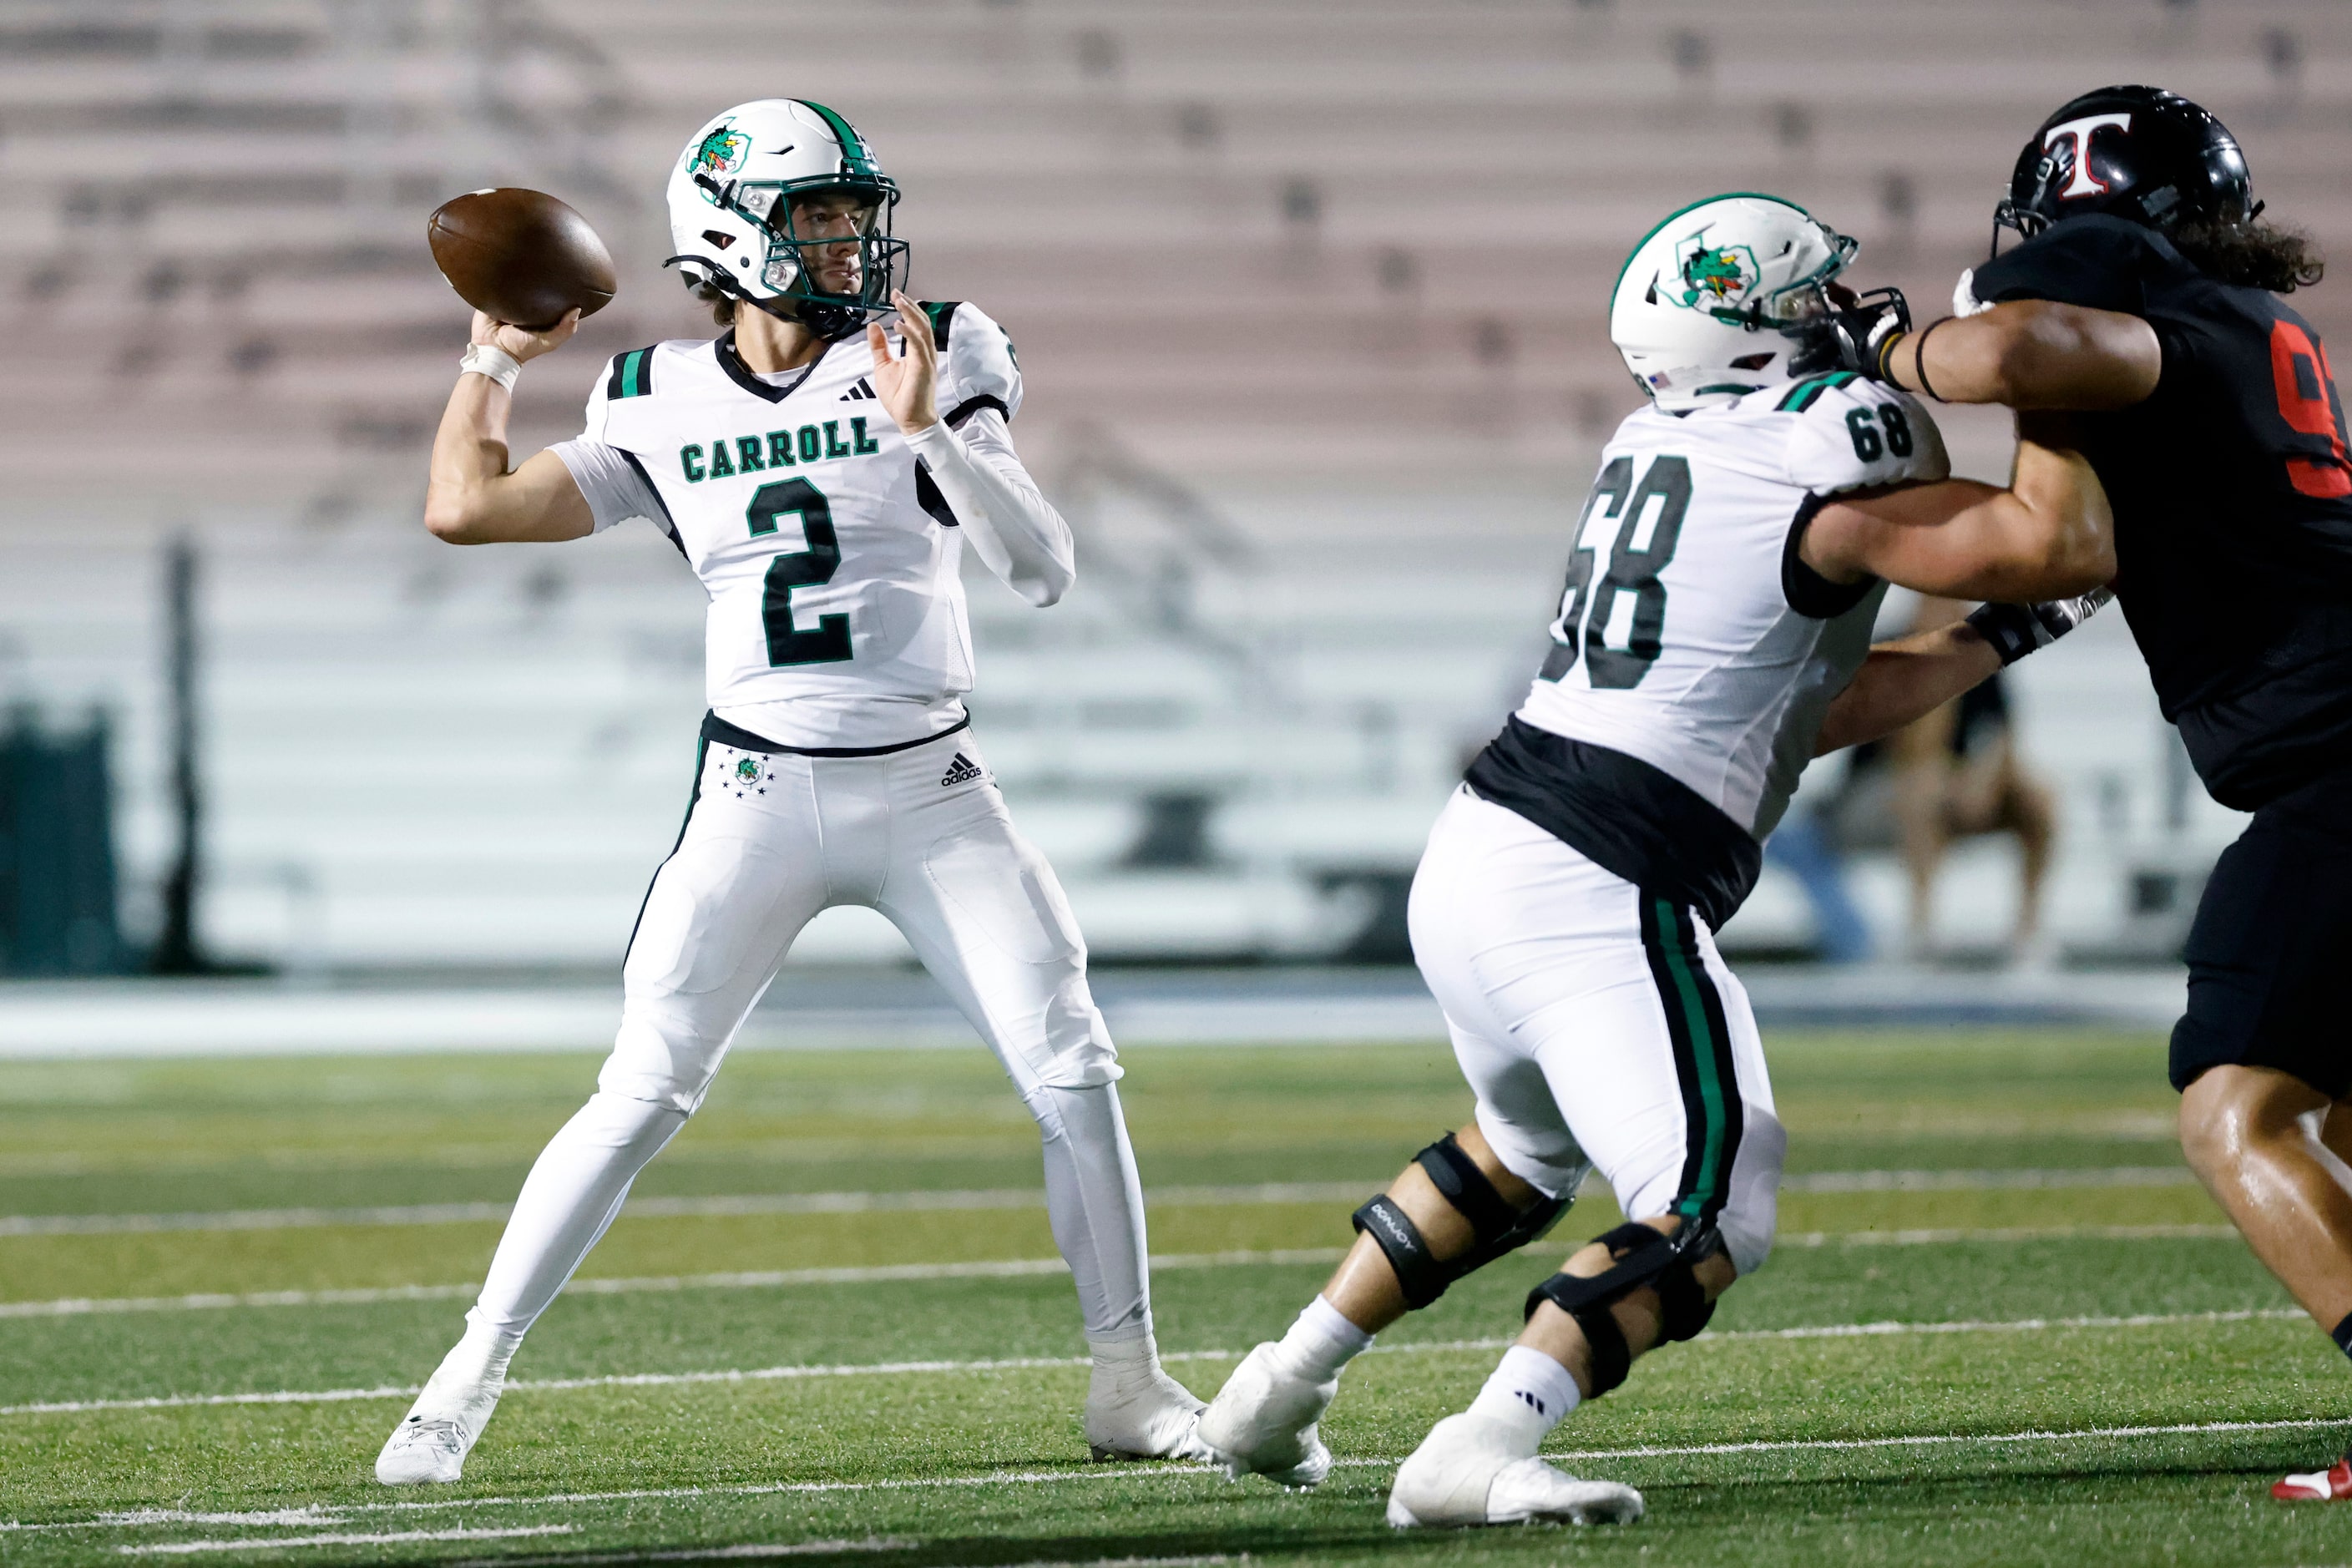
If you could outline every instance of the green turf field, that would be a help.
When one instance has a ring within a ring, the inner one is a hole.
[[[2268,1482],[2340,1449],[2352,1394],[2341,1356],[2287,1305],[2179,1166],[2159,1040],[2133,1035],[1942,1033],[1778,1035],[1769,1041],[1792,1155],[1778,1253],[1728,1297],[1708,1336],[1641,1363],[1626,1387],[1566,1423],[1547,1449],[1572,1468],[1642,1486],[1651,1517],[1629,1529],[1393,1535],[1381,1521],[1386,1477],[1433,1419],[1467,1402],[1558,1247],[1501,1262],[1391,1332],[1349,1372],[1325,1430],[1342,1468],[1311,1497],[1180,1467],[1085,1465],[1076,1302],[1053,1262],[1030,1125],[982,1050],[740,1056],[518,1359],[509,1393],[457,1488],[393,1494],[370,1479],[380,1441],[452,1338],[527,1162],[592,1085],[593,1059],[543,1057],[8,1065],[1,1069],[0,1562],[606,1562],[642,1552],[852,1563],[1517,1562],[1679,1564],[2307,1564],[2352,1561],[2352,1510],[2273,1505]],[[1129,1050],[1124,1092],[1149,1189],[1160,1340],[1176,1373],[1205,1395],[1249,1345],[1283,1329],[1348,1238],[1347,1211],[1467,1106],[1448,1055],[1438,1047]],[[1563,1243],[1616,1220],[1597,1194],[1564,1221]]]

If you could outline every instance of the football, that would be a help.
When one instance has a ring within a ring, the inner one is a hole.
[[[612,258],[598,235],[578,212],[554,196],[527,188],[491,188],[458,195],[435,210],[428,220],[428,240],[436,262],[457,293],[469,304],[499,321],[538,330],[551,326],[573,307],[591,316],[611,300],[616,287]]]

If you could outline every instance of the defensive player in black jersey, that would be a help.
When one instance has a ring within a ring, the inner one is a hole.
[[[2262,221],[2241,149],[2215,117],[2177,94],[2129,85],[2083,95],[2053,112],[2022,150],[1995,221],[2025,239],[1963,277],[1951,319],[1849,346],[1854,365],[1935,399],[2066,412],[2114,506],[2118,603],[2145,657],[2162,708],[2214,799],[2255,815],[2212,871],[2188,944],[2189,1006],[2172,1035],[2170,1068],[2187,1158],[2263,1261],[2352,1355],[2352,1033],[2341,1000],[2342,965],[2352,953],[2352,475],[2343,409],[2319,336],[2281,297],[2320,279],[2322,259],[2303,237]],[[2279,1482],[2281,1499],[2352,1499],[2352,1461]]]

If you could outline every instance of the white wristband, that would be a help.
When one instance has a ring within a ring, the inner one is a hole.
[[[475,343],[469,345],[460,362],[461,374],[469,373],[479,374],[496,382],[511,395],[522,364],[503,350],[493,345]]]

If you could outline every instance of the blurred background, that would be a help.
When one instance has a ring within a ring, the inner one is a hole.
[[[1538,664],[1575,516],[1602,440],[1639,398],[1606,339],[1606,291],[1630,244],[1670,208],[1727,188],[1782,193],[1865,242],[1853,278],[1901,284],[1927,321],[1978,259],[2017,149],[2058,102],[2106,81],[2150,81],[2198,98],[2239,135],[2270,212],[2352,261],[2352,9],[2332,0],[1764,0],[1741,7],[1643,0],[6,0],[0,4],[0,1044],[201,1036],[184,988],[62,985],[59,978],[176,973],[247,997],[410,996],[386,1038],[590,1042],[609,1026],[622,944],[687,797],[701,696],[701,594],[664,538],[638,527],[563,547],[447,548],[418,524],[426,455],[467,320],[425,253],[424,216],[450,195],[497,184],[549,189],[590,216],[619,262],[618,299],[520,383],[516,458],[569,435],[608,354],[711,329],[668,272],[661,185],[686,137],[719,107],[755,96],[818,98],[855,121],[901,187],[916,294],[977,301],[1010,330],[1028,381],[1015,439],[1079,535],[1080,588],[1048,614],[976,576],[977,731],[1020,822],[1058,867],[1127,1029],[1199,1037],[1216,1005],[1247,1002],[1234,1033],[1425,1033],[1433,1014],[1405,964],[1402,900],[1427,824]],[[2019,668],[2004,697],[1813,775],[1752,902],[1722,935],[1769,1010],[2088,1008],[2163,1022],[2179,996],[2172,960],[2206,868],[2240,823],[2204,796],[2154,701],[2118,616]],[[778,993],[840,1028],[952,1028],[880,917],[844,909],[810,928]],[[2006,416],[1954,409],[1944,426],[1961,472],[2006,474]],[[2296,300],[2325,333],[2352,337],[2341,280]],[[2019,923],[2021,876],[2046,863],[2038,920]],[[215,1044],[267,1045],[268,1027],[241,1014]],[[1885,627],[1952,612],[1895,598]]]

